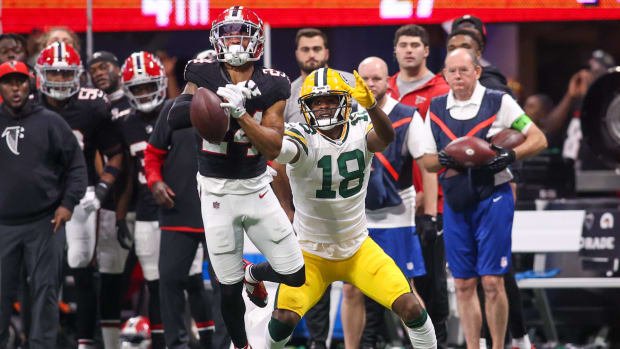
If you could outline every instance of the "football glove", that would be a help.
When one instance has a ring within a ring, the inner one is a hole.
[[[231,84],[228,84],[224,87],[219,87],[216,93],[219,96],[226,99],[226,102],[222,102],[220,106],[227,109],[232,117],[238,119],[247,112],[244,106],[247,94],[251,92],[246,88]]]
[[[92,191],[87,191],[85,195],[80,201],[80,206],[85,210],[87,214],[89,214],[97,210],[101,207],[101,203],[94,192]]]
[[[495,173],[502,171],[506,168],[516,160],[516,153],[512,149],[508,149],[500,147],[494,144],[491,144],[491,148],[497,152],[497,155],[486,164],[485,168]]]
[[[358,103],[364,108],[368,110],[376,107],[376,101],[372,92],[358,73],[358,72],[354,70],[354,74],[356,82],[356,86],[352,89],[348,84],[344,84],[345,88]]]
[[[426,214],[421,216],[416,216],[416,235],[418,235],[420,242],[423,247],[427,246],[431,246],[435,241],[438,234],[438,230],[436,217]]]
[[[130,249],[133,241],[133,238],[125,220],[126,219],[121,219],[116,222],[116,227],[117,239],[121,247],[125,249]]]
[[[253,98],[261,95],[261,92],[258,87],[253,80],[246,80],[248,81],[243,81],[236,84],[236,86],[240,87],[246,99],[251,99]]]
[[[441,165],[446,168],[459,168],[460,166],[455,159],[446,152],[443,148],[438,154],[438,160]]]

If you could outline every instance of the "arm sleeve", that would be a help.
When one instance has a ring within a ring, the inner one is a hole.
[[[63,177],[64,189],[60,205],[72,211],[79,202],[86,192],[87,182],[87,172],[83,154],[75,137],[66,122],[59,117],[59,125],[55,134],[56,138],[52,144],[60,145],[59,151],[64,173]]]
[[[182,94],[176,98],[168,114],[167,119],[169,126],[174,130],[192,127],[190,116],[190,109],[191,101],[194,95],[186,94]]]
[[[117,123],[112,122],[110,109],[108,104],[105,103],[98,109],[100,121],[95,135],[96,139],[97,149],[103,154],[109,157],[119,154],[122,150],[122,139],[121,132]]]

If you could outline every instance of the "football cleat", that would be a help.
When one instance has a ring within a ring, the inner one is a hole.
[[[265,287],[264,283],[261,281],[255,283],[248,280],[248,277],[244,276],[244,280],[243,280],[246,292],[249,299],[258,307],[263,308],[267,306],[268,302],[268,294]],[[244,259],[243,261],[244,263],[244,272],[247,276],[249,273],[248,268],[253,264],[248,261]]]

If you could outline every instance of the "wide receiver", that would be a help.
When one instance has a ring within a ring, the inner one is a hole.
[[[205,87],[216,93],[226,101],[221,104],[230,114],[229,128],[222,143],[214,144],[198,137],[198,186],[206,239],[211,263],[221,285],[222,315],[235,348],[249,348],[244,323],[245,306],[241,293],[244,283],[250,299],[261,308],[267,306],[267,295],[261,280],[300,286],[305,282],[304,260],[291,225],[270,186],[272,176],[267,167],[266,160],[273,160],[280,152],[284,130],[283,113],[286,100],[290,94],[290,83],[285,74],[275,70],[256,67],[253,62],[259,60],[262,54],[264,38],[262,21],[253,11],[237,5],[226,10],[213,22],[210,39],[217,53],[217,62],[197,59],[189,62],[185,70],[186,86],[181,96],[177,97],[167,119],[172,129],[191,127],[189,108],[194,93],[198,87]],[[242,260],[244,231],[269,262],[249,265]]]
[[[399,315],[407,327],[409,336],[415,348],[436,348],[435,334],[431,320],[413,292],[408,281],[395,263],[368,235],[365,213],[365,197],[373,154],[385,150],[395,137],[390,119],[377,105],[372,93],[360,76],[355,71],[356,87],[352,89],[337,71],[327,68],[321,68],[309,74],[303,84],[299,102],[307,123],[289,124],[280,153],[276,160],[281,163],[286,163],[296,209],[293,225],[299,239],[306,265],[306,283],[298,289],[281,284],[273,314],[265,335],[269,348],[283,348],[300,319],[318,301],[329,284],[341,280],[357,286],[362,292]],[[351,114],[351,96],[366,110]]]

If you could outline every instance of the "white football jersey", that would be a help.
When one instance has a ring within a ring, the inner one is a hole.
[[[327,137],[304,123],[288,123],[284,138],[294,141],[302,149],[298,161],[287,165],[287,171],[290,181],[295,209],[293,227],[298,235],[302,249],[326,258],[335,259],[349,258],[357,250],[367,235],[367,225],[365,213],[365,200],[373,153],[368,151],[366,135],[373,128],[368,114],[365,110],[352,114],[349,123],[345,124],[341,138],[336,140]]]

